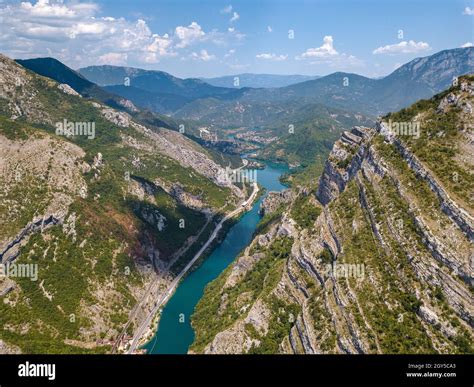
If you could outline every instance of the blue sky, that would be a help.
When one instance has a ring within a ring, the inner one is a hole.
[[[74,68],[95,64],[113,64],[163,70],[181,77],[216,76],[246,72],[261,73],[323,75],[338,71],[346,71],[374,77],[388,74],[398,66],[416,57],[429,55],[444,49],[473,44],[474,1],[441,0],[351,0],[306,0],[255,0],[225,1],[157,0],[73,1],[33,0],[20,2],[0,0],[0,52],[15,58],[28,58],[42,56],[53,56]]]

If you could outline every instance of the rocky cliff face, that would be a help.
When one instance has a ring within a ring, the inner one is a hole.
[[[357,173],[360,170],[362,162],[368,155],[367,143],[369,143],[374,131],[367,128],[355,127],[350,132],[346,130],[338,141],[334,145],[324,169],[316,195],[319,201],[324,205],[328,204],[344,190],[347,184]]]
[[[311,225],[303,227],[298,223],[295,208],[302,194],[280,208],[281,217],[256,237],[242,255],[215,281],[209,285],[192,318],[197,337],[192,347],[192,352],[221,353],[464,353],[473,352],[474,312],[472,300],[473,272],[472,219],[473,207],[468,195],[474,180],[472,176],[474,147],[471,127],[474,117],[472,112],[474,77],[466,76],[459,85],[427,101],[423,101],[402,112],[386,117],[373,128],[355,128],[343,134],[335,144],[326,164],[315,195],[319,202],[312,201],[311,194],[305,198],[320,213]],[[421,122],[419,136],[395,133],[388,122]],[[449,92],[457,98],[448,98]]]

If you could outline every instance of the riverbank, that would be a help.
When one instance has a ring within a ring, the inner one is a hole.
[[[194,334],[190,321],[195,306],[201,297],[207,284],[217,277],[240,253],[250,242],[254,231],[260,219],[258,212],[263,196],[252,202],[252,208],[241,216],[238,222],[233,225],[223,239],[212,252],[195,270],[190,272],[180,283],[176,290],[168,299],[159,318],[159,325],[155,335],[144,347],[148,353],[156,354],[175,353],[187,353],[188,346],[193,342]],[[259,171],[258,180],[260,186],[268,191],[277,191],[287,188],[279,182],[279,177],[288,170],[279,166],[267,166],[264,170]]]
[[[253,202],[257,196],[259,191],[259,186],[255,183],[253,185],[253,190],[249,198],[240,203],[235,209],[228,214],[219,222],[209,238],[206,242],[179,274],[176,276],[168,287],[164,294],[155,305],[151,311],[135,333],[126,352],[129,353],[135,353],[137,349],[147,336],[147,334],[154,325],[152,322],[159,317],[159,312],[162,306],[166,304],[169,299],[173,294],[180,281],[201,257],[202,255],[210,246],[217,237],[225,222],[245,211]]]

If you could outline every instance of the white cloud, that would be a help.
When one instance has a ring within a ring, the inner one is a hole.
[[[304,59],[319,58],[326,58],[331,57],[339,55],[338,54],[333,45],[334,41],[332,36],[324,36],[323,41],[323,45],[317,48],[310,48],[300,55],[295,58],[298,60]]]
[[[157,34],[153,34],[151,43],[146,47],[146,52],[143,57],[143,58],[146,63],[157,63],[162,58],[169,57],[173,57],[177,55],[172,46],[174,44],[168,34],[161,36]]]
[[[463,12],[464,15],[474,15],[474,8],[466,7]]]
[[[339,55],[339,62],[335,62],[335,64],[341,65],[344,67],[364,67],[365,63],[364,62],[353,55],[350,55],[343,54]]]
[[[227,58],[235,54],[236,50],[234,49],[230,49],[224,56],[224,58]]]
[[[175,32],[176,35],[180,41],[175,47],[182,48],[186,47],[195,42],[203,39],[206,34],[204,32],[199,24],[193,21],[188,27],[180,26],[176,27]]]
[[[128,56],[126,53],[121,53],[112,52],[101,55],[98,59],[98,63],[103,64],[120,66],[121,65],[126,65]]]
[[[70,31],[69,36],[71,39],[75,39],[78,35],[100,35],[106,31],[107,27],[105,23],[97,22],[93,22],[91,23],[78,23],[73,26]]]
[[[283,61],[287,59],[288,57],[288,55],[284,55],[282,54],[278,55],[274,53],[260,53],[262,54],[257,54],[256,57],[258,59],[264,60],[279,61]]]
[[[323,37],[323,43],[320,47],[314,48],[310,48],[301,54],[295,57],[296,60],[309,61],[309,64],[314,65],[319,65],[324,64],[334,68],[343,69],[350,69],[354,67],[361,67],[365,66],[364,62],[353,55],[338,52],[334,46],[334,40],[331,34]]]
[[[222,11],[219,11],[223,14],[227,14],[231,12],[232,12],[233,7],[231,6],[233,5],[229,5],[227,6],[220,10]]]
[[[398,54],[413,54],[430,50],[431,48],[428,43],[422,41],[418,42],[411,40],[409,41],[403,41],[397,44],[382,46],[374,50],[372,54],[387,54],[391,55]]]
[[[76,68],[98,63],[106,63],[135,65],[156,63],[166,58],[180,56],[189,57],[193,51],[200,60],[212,60],[214,56],[200,50],[199,44],[206,43],[222,46],[237,43],[246,37],[234,28],[222,31],[216,30],[206,31],[195,21],[187,25],[179,25],[169,33],[152,31],[144,19],[128,20],[121,17],[99,16],[99,7],[93,3],[81,3],[88,0],[75,0],[70,2],[50,0],[32,0],[25,2],[5,3],[0,0],[0,46],[3,54],[16,58],[29,58],[43,56],[52,56]]]
[[[193,52],[192,52],[190,57],[195,60],[206,61],[206,62],[209,61],[216,59],[215,55],[210,55],[205,49],[201,49],[199,53]]]
[[[169,51],[171,49],[172,43],[172,42],[168,34],[163,34],[165,35],[161,36],[157,34],[153,34],[152,37],[152,42],[147,46],[147,50],[148,52],[157,53],[162,56],[170,55],[174,55],[173,53]]]
[[[23,2],[18,5],[5,5],[4,8],[0,8],[0,18],[2,22],[0,25],[0,37],[9,42],[11,36],[21,37],[30,39],[56,41],[66,38],[73,39],[80,35],[98,35],[106,33],[114,19],[102,18],[93,18],[94,14],[98,11],[98,6],[92,3],[83,4],[77,3],[66,5],[61,2],[51,2],[48,0],[39,0],[34,4],[27,2]]]
[[[240,16],[237,12],[233,12],[233,14],[230,20],[228,21],[232,22],[237,21],[240,17]]]
[[[73,19],[81,16],[82,15],[91,15],[98,10],[98,6],[96,4],[90,3],[63,5],[62,1],[54,3],[47,0],[38,0],[36,4],[33,4],[29,2],[22,2],[20,5],[20,9],[26,13],[30,14],[32,16],[42,18],[52,18],[57,17]]]
[[[472,42],[467,42],[465,43],[461,46],[462,48],[473,47],[474,45]]]
[[[228,47],[240,42],[245,39],[246,35],[237,30],[235,27],[230,27],[225,31],[219,31],[215,29],[208,32],[206,34],[199,42],[210,42],[217,46]]]

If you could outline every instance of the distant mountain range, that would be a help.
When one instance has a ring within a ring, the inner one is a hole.
[[[244,89],[240,90],[233,88],[216,87],[196,78],[182,79],[175,77],[168,73],[160,71],[105,65],[107,66],[92,66],[84,68],[78,70],[78,72],[91,81],[130,99],[143,107],[151,109],[160,113],[170,114],[193,100],[210,97],[226,99],[227,98],[235,99],[239,97]]]
[[[380,114],[401,109],[419,99],[428,98],[445,88],[452,82],[453,77],[469,73],[474,71],[474,48],[469,47],[442,51],[427,57],[414,59],[383,78],[373,79],[350,73],[338,72],[322,77],[282,87],[262,88],[251,88],[245,86],[275,80],[289,82],[291,76],[279,76],[244,74],[239,80],[241,88],[235,88],[232,83],[225,87],[212,85],[200,79],[181,79],[164,72],[113,66],[94,66],[77,70],[85,77],[96,84],[108,86],[107,90],[111,91],[131,100],[138,105],[162,113],[185,119],[205,120],[211,115],[214,121],[224,121],[229,125],[245,125],[259,119],[249,119],[245,109],[253,107],[257,115],[268,115],[269,120],[273,120],[272,110],[279,110],[270,104],[285,105],[290,101],[301,105],[316,103],[374,117]],[[221,85],[226,85],[233,76],[209,79],[205,81]],[[230,120],[229,115],[233,110],[243,114],[234,114],[235,119]],[[264,112],[257,110],[264,106]]]
[[[379,79],[373,79],[355,74],[339,72],[315,79],[278,88],[220,87],[209,84],[200,79],[181,79],[164,72],[114,66],[93,66],[74,71],[53,58],[41,58],[17,62],[39,74],[69,85],[83,96],[97,99],[111,106],[125,110],[124,101],[131,101],[141,109],[132,113],[137,120],[149,125],[177,128],[176,120],[186,122],[192,133],[200,125],[211,125],[217,128],[247,127],[255,129],[264,128],[269,129],[281,139],[265,147],[260,153],[262,157],[286,162],[295,165],[310,165],[313,153],[326,154],[341,131],[355,125],[370,125],[376,115],[400,109],[419,99],[428,98],[449,85],[455,76],[474,72],[474,47],[441,51],[428,57],[416,59],[402,66],[386,77]],[[288,135],[288,125],[295,126],[295,135]]]
[[[107,105],[116,109],[126,111],[134,116],[137,120],[153,126],[173,129],[177,129],[177,124],[171,119],[158,114],[159,109],[149,109],[150,111],[141,110],[136,108],[133,103],[130,103],[132,99],[127,98],[126,93],[115,93],[113,88],[109,90],[99,86],[86,78],[78,72],[73,70],[59,61],[53,58],[35,58],[37,59],[19,60],[15,61],[22,66],[42,76],[50,78],[60,83],[67,84],[85,98],[92,98],[104,103]],[[138,104],[139,107],[147,108],[146,104]],[[140,90],[140,95],[145,95],[144,91]]]
[[[378,79],[373,79],[355,74],[339,72],[317,79],[277,89],[263,89],[246,91],[240,99],[246,101],[259,101],[263,99],[267,101],[283,101],[300,99],[305,102],[321,103],[330,106],[372,115],[376,115],[400,109],[409,105],[419,99],[429,98],[447,87],[452,81],[454,77],[474,72],[474,48],[470,47],[442,51],[428,57],[415,59],[402,66],[384,78]]]
[[[219,77],[211,78],[202,78],[200,79],[212,85],[222,87],[231,87],[240,88],[244,87],[257,88],[272,88],[283,87],[302,82],[319,78],[319,76],[295,75],[264,74],[242,73],[244,74],[239,74]]]

